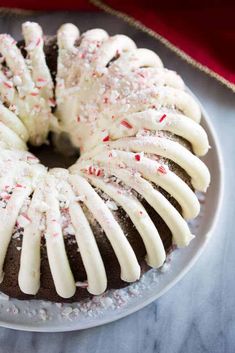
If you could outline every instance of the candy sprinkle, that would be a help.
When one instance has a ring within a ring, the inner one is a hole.
[[[98,177],[101,176],[102,172],[99,168],[96,173],[97,178]]]
[[[2,192],[1,197],[2,199],[6,201],[10,200],[11,196],[11,195],[3,193],[5,194],[3,194]]]
[[[145,76],[142,72],[138,72],[137,75],[143,78],[145,78]]]
[[[121,125],[129,129],[132,129],[133,127],[128,121],[124,120],[122,122],[121,120]]]
[[[109,141],[110,139],[109,135],[105,136],[107,137],[104,137],[102,141],[105,142]]]
[[[166,114],[164,114],[159,120],[160,124],[166,117]]]
[[[90,165],[86,171],[89,175],[94,175],[98,177],[103,175],[103,170],[97,167],[91,166]]]
[[[27,156],[27,161],[31,160],[38,161],[39,161],[38,158],[32,155],[33,156],[29,155],[31,156]]]
[[[41,42],[41,38],[39,37],[36,42],[36,47],[39,46],[40,42]]]
[[[10,82],[4,81],[3,83],[5,87],[9,88],[9,89],[13,87],[13,84]]]
[[[25,213],[21,213],[22,217],[23,217],[30,222],[32,221],[30,217]]]
[[[136,161],[140,161],[141,157],[140,154],[135,154],[135,159]]]
[[[78,281],[75,283],[76,287],[87,288],[88,286],[88,282],[86,281],[82,282]]]
[[[46,79],[42,78],[44,77],[39,77],[37,80],[37,82],[46,82]]]
[[[55,107],[56,105],[56,100],[53,98],[49,98],[49,104],[51,107]]]
[[[38,96],[40,94],[37,92],[31,92],[30,95],[33,96]]]
[[[168,173],[167,172],[166,170],[163,166],[159,166],[161,167],[158,167],[157,172],[164,175]]]

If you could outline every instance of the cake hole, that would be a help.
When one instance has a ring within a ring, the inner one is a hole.
[[[40,161],[43,165],[49,168],[66,168],[66,169],[72,165],[76,162],[80,155],[79,150],[73,147],[65,134],[62,134],[58,136],[54,136],[50,134],[48,139],[48,143],[42,145],[38,147],[29,145],[29,151],[35,155]]]

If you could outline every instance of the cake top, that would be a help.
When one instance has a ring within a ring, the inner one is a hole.
[[[87,275],[87,290],[93,294],[103,293],[107,285],[107,278],[102,258],[83,206],[87,208],[104,232],[112,247],[120,265],[122,281],[133,282],[140,278],[140,267],[135,254],[113,212],[117,208],[123,208],[143,240],[146,250],[146,260],[149,266],[158,268],[165,262],[166,254],[158,229],[141,202],[142,197],[159,214],[172,233],[174,243],[179,247],[187,246],[193,238],[186,220],[196,218],[201,208],[193,189],[205,192],[210,182],[210,175],[206,166],[198,157],[206,154],[209,148],[208,138],[204,129],[200,126],[201,112],[197,102],[186,89],[183,81],[175,72],[165,69],[158,55],[147,49],[138,49],[131,39],[123,35],[109,36],[103,29],[92,29],[80,35],[78,28],[71,24],[65,24],[58,30],[57,37],[58,50],[56,80],[55,85],[44,54],[44,39],[41,27],[37,23],[27,22],[22,25],[25,46],[21,51],[12,37],[6,34],[0,35],[1,64],[0,69],[0,181],[1,191],[0,220],[1,224],[0,267],[1,278],[4,278],[3,266],[8,246],[15,229],[20,225],[23,231],[19,280],[20,289],[27,294],[36,294],[40,286],[40,250],[41,236],[45,237],[49,264],[57,293],[65,299],[74,295],[76,286],[65,249],[62,222],[62,215],[66,214],[71,231],[75,236]],[[75,147],[80,147],[81,156],[76,163],[68,169],[53,169],[49,171],[37,161],[35,157],[27,151],[27,142],[38,146],[46,141],[49,131],[58,135],[62,132],[67,134]],[[174,168],[178,168],[190,178],[191,185],[178,175]],[[161,190],[176,200],[182,211],[177,210]],[[100,191],[107,196],[107,201],[101,196]]]

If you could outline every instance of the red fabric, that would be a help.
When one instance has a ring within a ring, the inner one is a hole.
[[[90,4],[88,0],[48,0],[1,0],[0,3],[0,7],[14,8],[32,10],[75,10],[84,11],[82,10],[89,11],[95,11],[97,10],[94,6]]]
[[[199,62],[225,78],[230,82],[235,83],[235,21],[234,17],[235,13],[235,1],[208,0],[200,1],[191,0],[169,1],[133,0],[126,1],[124,6],[120,0],[107,0],[106,3],[116,9],[122,11],[125,7],[125,12],[160,34]]]
[[[172,43],[183,50],[200,63],[222,76],[235,85],[235,22],[234,18],[235,10],[235,1],[207,0],[202,1],[188,0],[170,0],[166,1],[152,0],[129,0],[125,1],[117,0],[104,0],[104,2],[114,8],[130,15],[166,38]],[[96,10],[94,6],[90,4],[85,0],[68,0],[61,2],[53,0],[42,0],[38,1],[24,0],[2,0],[0,6],[23,8],[27,9],[56,10],[85,10],[92,11]]]

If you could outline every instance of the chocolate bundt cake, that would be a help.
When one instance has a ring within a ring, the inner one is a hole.
[[[102,29],[89,30],[81,35],[73,24],[65,24],[59,29],[56,37],[44,37],[38,23],[25,22],[23,26],[23,41],[17,43],[12,37],[6,34],[0,35],[0,215],[0,291],[19,299],[40,299],[56,301],[78,301],[93,295],[100,295],[108,288],[120,288],[138,280],[143,273],[151,268],[160,268],[164,263],[168,252],[174,247],[186,247],[194,237],[190,231],[187,220],[197,217],[201,207],[194,191],[206,191],[210,181],[210,175],[206,166],[198,157],[207,154],[209,145],[206,133],[200,125],[201,111],[196,101],[187,91],[182,80],[175,72],[165,69],[159,57],[150,50],[137,48],[131,39],[123,35],[110,36]],[[41,146],[54,141],[58,149],[66,148],[67,152],[72,148],[80,151],[80,156],[70,168],[47,168],[29,151],[32,146]]]

